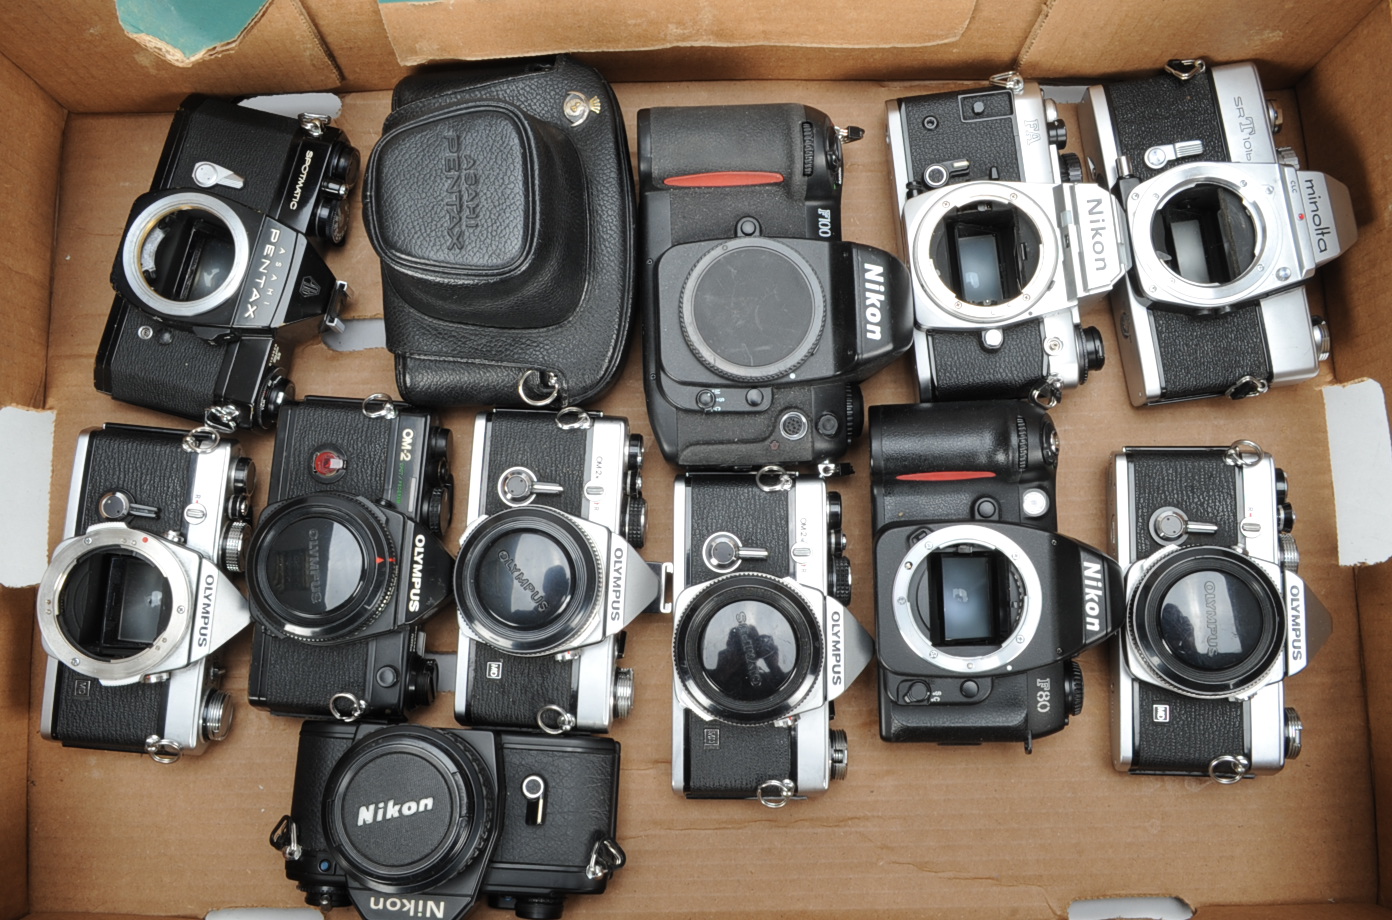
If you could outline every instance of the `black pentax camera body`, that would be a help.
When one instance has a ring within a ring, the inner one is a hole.
[[[1208,776],[1223,784],[1278,771],[1301,750],[1303,726],[1296,711],[1284,704],[1284,678],[1302,670],[1332,632],[1331,616],[1296,573],[1300,555],[1290,531],[1294,523],[1286,476],[1256,444],[1242,440],[1228,447],[1128,448],[1114,455],[1111,485],[1113,549],[1126,574],[1126,615],[1115,659],[1114,760],[1117,770],[1133,773]]]
[[[307,718],[404,720],[408,709],[431,702],[436,692],[436,662],[424,655],[418,625],[450,602],[450,557],[441,540],[452,499],[448,430],[437,426],[432,415],[378,395],[362,401],[313,397],[285,406],[277,432],[268,504],[251,547],[247,573],[254,628],[249,693],[250,702],[277,714]]]
[[[621,746],[609,738],[577,736],[566,738],[414,726],[348,725],[306,722],[301,730],[292,809],[272,833],[271,843],[286,856],[286,874],[317,908],[353,905],[368,920],[458,920],[485,897],[490,907],[515,910],[519,917],[541,920],[561,918],[566,894],[601,894],[625,857],[615,838]]]
[[[347,286],[336,281],[315,245],[342,244],[347,228],[347,194],[358,173],[359,153],[324,116],[303,115],[296,119],[240,105],[231,100],[195,95],[185,100],[176,114],[150,191],[134,201],[111,275],[117,294],[97,357],[96,387],[118,399],[199,420],[212,408],[221,423],[243,427],[271,425],[290,388],[281,365],[282,353],[299,338],[335,322]]]
[[[1097,151],[1097,171],[1124,207],[1134,258],[1129,285],[1119,285],[1112,299],[1130,397],[1136,406],[1219,395],[1239,398],[1261,394],[1271,386],[1298,382],[1314,375],[1330,349],[1324,320],[1311,317],[1302,283],[1356,241],[1357,230],[1347,187],[1323,173],[1302,170],[1292,149],[1277,146],[1275,135],[1281,128],[1280,109],[1266,100],[1256,67],[1248,62],[1210,66],[1201,60],[1175,60],[1155,77],[1090,87],[1079,110],[1080,125],[1091,150]]]
[[[766,470],[756,474],[689,474],[675,482],[674,535],[674,674],[672,784],[675,791],[691,798],[757,799],[771,808],[827,790],[832,779],[844,779],[848,768],[847,734],[830,728],[833,702],[873,658],[873,640],[846,608],[851,596],[851,569],[844,555],[840,495],[828,492],[822,479]]]
[[[1051,404],[1105,361],[1100,332],[1080,324],[1079,301],[1107,292],[1122,275],[1129,260],[1120,207],[1102,186],[1084,182],[1079,156],[1061,152],[1068,134],[1053,101],[1044,98],[1039,86],[1012,73],[993,76],[991,87],[891,100],[888,104],[888,136],[916,307],[915,356],[922,400],[1032,397]]]
[[[739,467],[821,461],[842,455],[863,426],[860,382],[909,348],[913,329],[908,274],[896,257],[880,250],[840,240],[841,141],[858,139],[859,129],[838,130],[822,112],[798,104],[770,105],[646,109],[639,112],[641,291],[644,313],[647,404],[655,435],[666,459],[686,466]]]
[[[1034,739],[1060,731],[1083,706],[1082,671],[1074,657],[1111,634],[1122,603],[1121,574],[1117,564],[1097,550],[1056,533],[1055,471],[1058,453],[1058,436],[1045,411],[1032,402],[1005,401],[872,407],[871,426],[881,736],[886,740],[970,744],[994,741],[1022,741],[1029,752]]]
[[[468,526],[462,538],[453,577],[460,624],[454,710],[460,724],[541,729],[550,733],[607,731],[614,716],[627,716],[633,702],[633,672],[615,665],[623,652],[626,626],[640,613],[659,606],[664,585],[660,567],[649,567],[634,549],[643,545],[647,506],[641,494],[643,447],[641,435],[630,434],[626,419],[571,411],[553,412],[499,410],[478,415],[473,439]]]
[[[232,724],[232,700],[217,688],[221,674],[213,654],[250,622],[246,601],[222,570],[241,571],[255,467],[233,439],[191,439],[184,431],[116,425],[85,431],[78,439],[64,535],[40,584],[37,599],[38,626],[48,656],[40,729],[44,737],[70,746],[146,753],[161,763],[204,752],[209,742],[225,738]]]

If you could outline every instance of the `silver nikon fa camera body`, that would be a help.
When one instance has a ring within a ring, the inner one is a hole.
[[[646,528],[646,504],[641,494],[643,451],[642,435],[631,434],[626,419],[567,409],[560,412],[500,410],[478,414],[474,432],[467,528],[461,539],[454,576],[460,626],[455,691],[455,717],[463,725],[539,729],[551,733],[608,731],[613,718],[626,716],[633,705],[633,673],[615,664],[622,657],[626,626],[639,614],[660,607],[667,567],[651,567],[638,555]]]
[[[1347,187],[1323,173],[1301,169],[1293,150],[1275,144],[1281,125],[1280,109],[1266,100],[1255,66],[1248,62],[1210,66],[1201,60],[1174,60],[1156,77],[1089,87],[1078,112],[1084,140],[1096,155],[1097,173],[1125,208],[1133,262],[1129,285],[1119,285],[1112,300],[1131,402],[1141,405],[1221,395],[1239,399],[1314,376],[1330,351],[1324,320],[1311,316],[1303,288],[1318,266],[1338,256],[1356,240],[1357,230]]]
[[[830,729],[834,702],[873,658],[873,640],[846,608],[851,592],[850,565],[844,554],[840,498],[820,478],[797,477],[772,467],[755,474],[688,474],[675,482],[674,535],[674,665],[672,789],[691,798],[757,799],[771,808],[827,790],[830,780],[846,777],[848,749],[845,732]]]
[[[69,746],[145,753],[163,764],[206,751],[207,743],[227,737],[233,713],[231,697],[217,688],[222,673],[211,656],[250,622],[247,602],[223,571],[240,572],[255,469],[236,441],[172,430],[111,424],[84,432],[78,440],[63,540],[56,548],[37,592],[37,617],[44,650],[48,655],[40,728],[42,736]]]
[[[1278,771],[1300,752],[1302,724],[1295,710],[1284,706],[1284,678],[1301,671],[1331,633],[1331,616],[1296,573],[1299,552],[1289,532],[1294,522],[1285,475],[1255,443],[1240,440],[1229,447],[1183,448],[1128,448],[1115,455],[1112,473],[1113,552],[1126,573],[1127,610],[1115,662],[1114,765],[1129,773],[1208,776],[1223,784]]]
[[[922,400],[1034,397],[1051,403],[1105,363],[1102,341],[1097,329],[1080,325],[1079,301],[1107,292],[1122,276],[1130,259],[1121,209],[1102,186],[1084,182],[1079,156],[1061,152],[1068,134],[1052,100],[1044,99],[1039,86],[1012,73],[993,76],[990,88],[891,100],[888,104],[888,135],[905,250],[913,279],[916,315],[915,356]]]

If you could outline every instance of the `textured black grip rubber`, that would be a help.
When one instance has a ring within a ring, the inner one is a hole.
[[[1130,772],[1206,776],[1211,762],[1219,756],[1247,756],[1242,702],[1222,699],[1201,699],[1178,694],[1145,682],[1136,682],[1133,721],[1135,732],[1133,754]]]
[[[1195,161],[1227,161],[1231,159],[1227,147],[1211,73],[1206,70],[1185,81],[1166,73],[1137,80],[1105,84],[1105,91],[1120,154],[1129,158],[1133,174],[1142,180],[1150,179],[1165,169]],[[1174,159],[1157,171],[1146,164],[1144,154],[1152,146],[1191,140],[1203,141],[1203,152],[1194,156]]]
[[[945,744],[976,744],[992,742],[1019,742],[1025,744],[1063,729],[1070,721],[1064,702],[1064,678],[1067,662],[1060,661],[1025,673],[999,674],[973,680],[970,675],[936,677],[929,680],[896,674],[881,667],[880,710],[881,738],[894,742],[925,742]],[[953,702],[905,702],[906,688],[916,683],[928,683],[932,689],[945,690]],[[970,680],[986,691],[964,701],[958,687]],[[1047,695],[1041,704],[1041,687]]]
[[[499,786],[499,828],[497,844],[490,861],[494,864],[530,867],[573,867],[562,884],[549,883],[562,891],[595,892],[604,890],[605,880],[587,881],[583,872],[598,839],[615,839],[621,746],[611,738],[591,736],[554,737],[538,735],[502,734]],[[526,820],[528,801],[521,793],[522,780],[531,775],[542,776],[546,785],[545,821],[539,825],[529,825]],[[491,877],[484,883],[491,887],[495,879]]]
[[[558,426],[556,413],[500,410],[493,414],[488,427],[488,452],[483,461],[484,514],[495,514],[509,507],[502,499],[497,488],[498,477],[509,468],[520,466],[531,470],[540,482],[559,484],[564,490],[559,494],[535,494],[530,505],[552,508],[574,516],[582,516],[587,502],[583,490],[590,473],[587,467],[588,430],[579,428],[563,429]]]
[[[371,655],[371,644],[377,639],[367,639],[330,645],[306,643],[292,638],[279,639],[272,636],[258,624],[254,626],[251,669],[248,692],[251,704],[269,709],[276,714],[313,719],[330,719],[330,699],[339,693],[348,693],[360,699],[369,697],[371,676],[368,672]],[[398,721],[404,718],[399,706],[397,713],[373,713],[374,717]]]
[[[796,780],[797,768],[793,729],[766,725],[744,726],[713,721],[705,722],[691,713],[685,712],[685,760],[684,769],[686,793],[689,798],[754,798],[763,782],[773,780]]]
[[[1219,529],[1213,534],[1190,533],[1183,545],[1209,545],[1229,547],[1240,544],[1239,525],[1242,519],[1237,504],[1239,470],[1225,461],[1223,450],[1163,451],[1129,450],[1134,510],[1134,533],[1137,558],[1148,557],[1163,546],[1152,535],[1149,522],[1155,511],[1164,507],[1174,507],[1183,512],[1190,521],[1214,524]]]
[[[235,101],[216,97],[191,96],[182,103],[171,129],[152,188],[194,188],[193,171],[198,162],[211,159],[244,179],[240,188],[218,185],[213,194],[267,213],[274,209],[284,188],[282,180],[287,171],[287,160],[298,141],[302,129],[296,119],[238,105]]]
[[[132,516],[123,521],[127,526],[150,533],[184,532],[183,512],[190,499],[190,486],[196,454],[181,449],[184,431],[112,424],[108,424],[103,429],[90,431],[75,533],[81,533],[94,524],[104,522],[98,513],[99,499],[108,492],[118,490],[128,493],[133,503],[155,507],[159,512],[153,517]]]
[[[222,378],[229,349],[228,344],[211,342],[190,331],[157,322],[117,297],[97,357],[96,388],[120,401],[202,422],[206,409],[218,402],[218,381]]]
[[[1008,89],[991,88],[978,91],[932,94],[903,99],[900,103],[905,145],[910,161],[910,181],[922,182],[925,168],[934,164],[964,159],[970,162],[967,173],[953,177],[952,182],[985,180],[1020,181],[1019,140],[1015,125],[1013,97]],[[981,113],[973,111],[979,102]]]
[[[374,502],[383,497],[387,479],[394,469],[398,452],[397,437],[402,416],[415,410],[397,403],[398,420],[366,417],[360,400],[317,397],[309,397],[300,402],[286,404],[280,411],[270,483],[270,502],[330,491],[358,495]],[[323,448],[331,448],[345,460],[342,475],[329,483],[313,477],[314,455]],[[424,508],[417,507],[425,484],[416,482],[414,495],[398,510],[410,517],[419,518]],[[424,442],[414,449],[426,450]]]
[[[511,655],[479,642],[473,642],[469,665],[467,708],[459,722],[470,726],[509,727],[536,730],[539,712],[546,706],[558,706],[570,714],[576,710],[572,686],[575,663],[571,661],[557,661],[554,656],[528,657]]]
[[[738,571],[767,574],[780,578],[790,575],[789,492],[766,492],[759,488],[753,475],[690,474],[687,478],[687,505],[689,521],[687,537],[688,553],[686,560],[676,560],[676,564],[685,566],[687,586],[709,581],[722,575],[712,570],[703,562],[702,549],[707,538],[713,534],[722,532],[734,534],[745,547],[765,549],[769,554],[767,560],[742,560]]]
[[[1029,397],[1046,379],[1041,319],[1000,328],[1004,340],[998,349],[991,350],[983,346],[980,333],[973,331],[950,332],[934,331],[928,335],[933,371],[930,392],[920,392],[920,398],[926,400],[981,399],[1013,399]]]
[[[1241,380],[1248,377],[1267,383],[1271,380],[1272,370],[1259,303],[1243,303],[1226,312],[1202,314],[1156,309],[1148,311],[1154,333],[1162,380],[1161,400],[1173,400],[1222,395]]]
[[[107,686],[60,663],[57,668],[53,702],[52,736],[67,746],[144,753],[146,739],[152,736],[162,737],[169,684],[165,682],[149,684],[139,682],[120,686]]]

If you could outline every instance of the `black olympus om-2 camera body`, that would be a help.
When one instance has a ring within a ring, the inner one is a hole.
[[[633,703],[633,672],[615,665],[623,654],[626,627],[642,612],[660,608],[667,566],[648,566],[636,552],[644,543],[647,507],[642,495],[643,438],[630,432],[626,419],[567,409],[560,412],[501,410],[479,414],[474,430],[467,529],[462,536],[453,578],[460,628],[456,666],[455,716],[464,725],[537,729],[552,733],[608,731],[613,717],[628,715]]]
[[[842,142],[858,139],[861,129],[837,129],[823,112],[798,104],[646,109],[638,113],[640,192],[640,294],[644,311],[646,400],[656,440],[667,459],[685,466],[734,468],[823,461],[841,456],[863,427],[863,405],[858,383],[908,349],[913,331],[908,273],[896,257],[875,248],[841,241]]]
[[[616,840],[620,747],[613,739],[579,735],[562,738],[533,733],[306,722],[301,729],[292,807],[272,833],[270,842],[286,856],[286,874],[319,909],[354,905],[366,920],[396,920],[403,916],[436,920],[457,920],[486,898],[489,907],[512,910],[526,920],[553,920],[562,916],[566,894],[600,894],[626,857]]]
[[[347,196],[359,170],[359,153],[325,116],[306,114],[293,118],[215,97],[196,95],[185,99],[175,116],[150,191],[134,201],[111,274],[117,295],[96,357],[96,388],[123,401],[230,428],[273,425],[279,405],[294,394],[283,367],[287,351],[300,339],[336,322],[347,286],[334,278],[317,247],[342,244],[347,230]]]
[[[268,504],[250,548],[247,575],[254,629],[248,693],[251,704],[299,718],[402,721],[410,708],[431,703],[436,693],[437,663],[423,654],[420,623],[449,604],[451,559],[440,538],[448,527],[453,489],[449,463],[450,431],[437,426],[433,415],[379,395],[360,400],[313,397],[284,406],[277,430]]]
[[[884,740],[969,744],[996,741],[1021,741],[1029,752],[1034,739],[1062,730],[1083,705],[1082,671],[1074,657],[1111,635],[1122,604],[1121,571],[1105,554],[1057,533],[1055,481],[1059,437],[1042,406],[1022,400],[873,407],[871,420],[878,654],[880,661],[880,730]]]
[[[222,672],[216,664],[218,650],[250,622],[246,601],[224,572],[240,572],[243,564],[255,469],[234,439],[197,437],[183,431],[112,424],[84,432],[78,440],[64,534],[41,581],[37,597],[38,625],[48,660],[40,725],[41,735],[69,746],[145,753],[165,764],[188,754],[200,754],[230,731],[233,713],[231,697],[217,688]]]

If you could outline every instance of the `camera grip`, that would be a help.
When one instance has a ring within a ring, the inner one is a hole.
[[[163,736],[168,682],[107,686],[58,662],[52,692],[51,737],[67,746],[144,753],[146,738]]]
[[[202,422],[206,409],[219,402],[219,381],[223,379],[229,344],[207,341],[189,330],[172,327],[151,318],[117,296],[98,351],[94,374],[96,388],[120,401]]]
[[[1202,699],[1179,694],[1143,681],[1135,681],[1134,686],[1135,695],[1134,728],[1134,756],[1129,769],[1130,773],[1208,776],[1211,761],[1222,756],[1247,756],[1249,752],[1245,736],[1243,702],[1223,699]]]
[[[1004,337],[1001,346],[995,350],[984,348],[980,332],[970,331],[955,332],[941,331],[926,333],[932,368],[931,380],[924,380],[920,368],[920,399],[927,401],[969,399],[1021,399],[1029,397],[1046,379],[1041,319],[999,328]]]
[[[1162,400],[1173,400],[1222,395],[1246,377],[1268,384],[1272,378],[1272,366],[1263,326],[1260,302],[1238,304],[1226,312],[1202,314],[1151,308],[1147,313],[1152,326],[1163,385]]]
[[[511,655],[474,640],[469,657],[468,692],[465,712],[456,712],[457,721],[465,725],[535,729],[540,710],[547,706],[560,706],[567,714],[575,711],[572,675],[576,665],[572,660],[559,661],[553,656],[530,657]]]
[[[685,791],[688,798],[727,798],[746,799],[756,797],[761,784],[769,781],[796,780],[797,772],[794,760],[793,730],[770,725],[745,726],[714,721],[707,723],[689,711],[684,711],[685,729]]]

